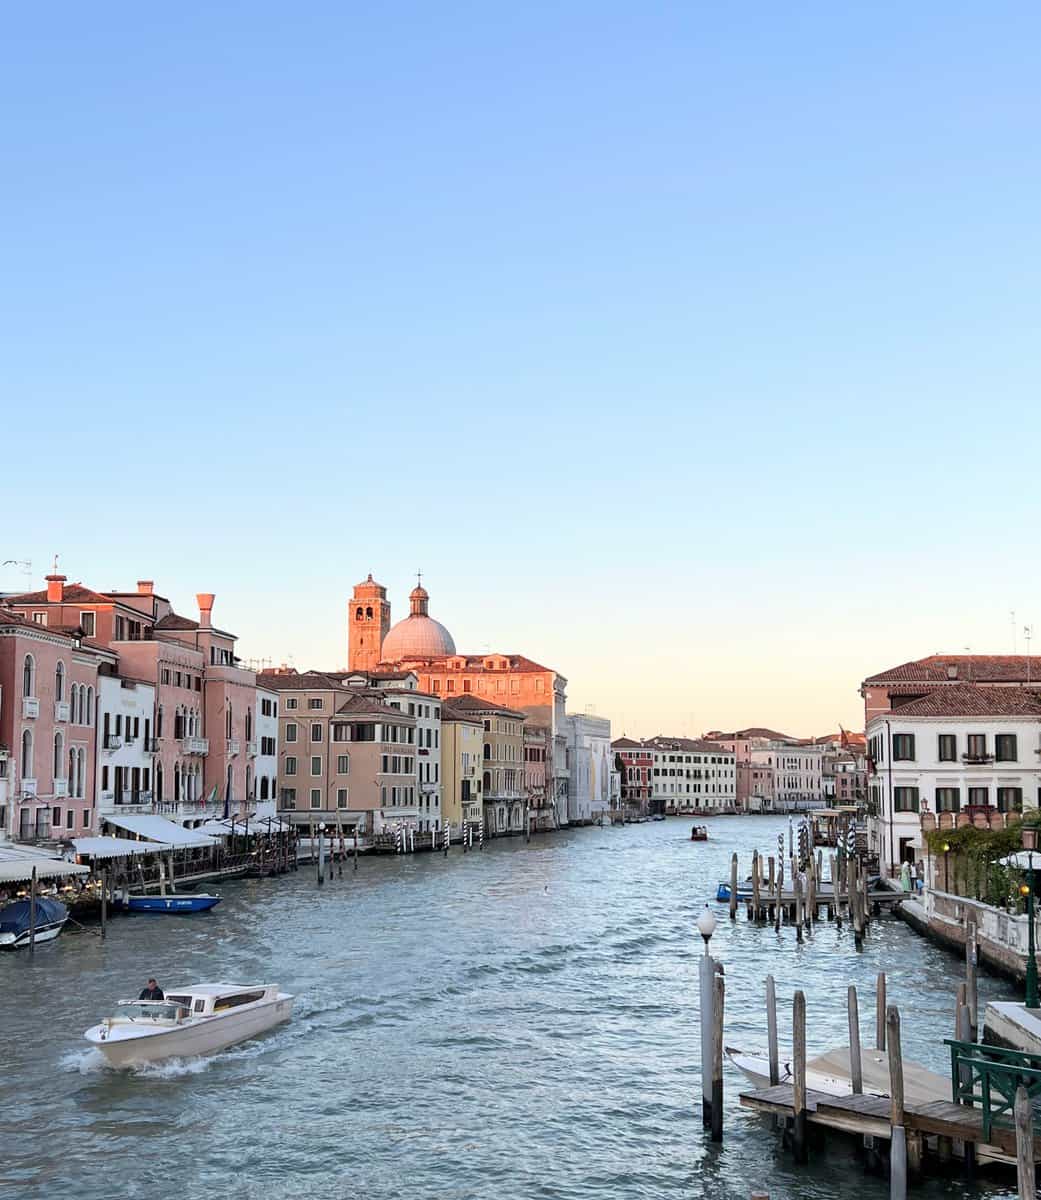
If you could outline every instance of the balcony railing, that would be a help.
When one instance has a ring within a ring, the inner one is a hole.
[[[22,697],[22,714],[23,718],[37,718],[39,714],[39,699],[28,697]]]
[[[68,722],[70,715],[70,705],[68,701],[56,701],[54,705],[54,718],[55,722]]]
[[[208,753],[209,749],[209,743],[207,738],[195,736],[189,736],[181,739],[182,753],[204,755]]]
[[[23,777],[20,784],[21,791],[24,796],[33,797],[37,796],[37,779],[29,777]]]
[[[962,756],[962,761],[967,764],[986,764],[994,761],[994,755],[987,753],[964,753]]]
[[[104,750],[113,751],[122,747],[122,737],[114,734],[106,734],[104,737]]]
[[[228,757],[235,757],[240,753],[241,747],[240,739],[234,738],[228,738],[226,741],[226,752]]]
[[[55,797],[66,797],[68,794],[68,778],[63,778],[55,777],[54,782],[54,793]]]

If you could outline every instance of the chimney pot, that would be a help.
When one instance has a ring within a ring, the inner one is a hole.
[[[61,603],[63,599],[64,584],[67,577],[59,574],[52,574],[45,577],[47,584],[47,599],[48,603]]]
[[[152,580],[137,580],[137,586],[138,594],[143,595],[153,595],[154,583]]]
[[[200,615],[200,627],[208,629],[211,625],[211,613],[215,597],[215,594],[203,593],[196,594]]]

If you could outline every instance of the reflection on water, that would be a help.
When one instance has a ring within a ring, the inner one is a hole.
[[[662,1197],[746,1199],[750,1189],[766,1185],[773,1200],[835,1197],[886,1197],[884,1183],[864,1177],[847,1141],[835,1141],[806,1170],[794,1168],[763,1120],[738,1108],[740,1078],[727,1068],[726,1142],[710,1147],[701,1132],[696,958],[702,952],[693,921],[727,870],[730,852],[772,851],[782,822],[769,818],[716,818],[707,844],[692,844],[684,821],[573,831],[524,842],[491,843],[480,853],[368,860],[318,889],[309,870],[281,880],[228,883],[219,909],[192,917],[132,916],[113,921],[108,940],[71,932],[36,953],[0,957],[0,1005],[6,1054],[0,1081],[0,1197],[211,1197],[519,1198]],[[890,919],[876,923],[860,956],[848,932],[824,923],[802,948],[789,931],[728,922],[721,907],[713,952],[727,964],[727,1044],[763,1045],[763,979],[771,970],[777,979],[782,1039],[789,1034],[791,990],[807,990],[810,1053],[846,1042],[846,984],[871,989],[878,969],[888,970],[890,1001],[902,1006],[904,1055],[946,1074],[943,1037],[951,1031],[960,963]],[[195,981],[277,982],[298,996],[292,1023],[222,1054],[125,1072],[110,1071],[78,1036],[119,998],[135,995],[150,974],[169,988]],[[922,1197],[978,1195],[957,1181],[919,1188]],[[1009,994],[1008,986],[984,975],[980,1000]],[[868,1044],[873,998],[860,1000]]]

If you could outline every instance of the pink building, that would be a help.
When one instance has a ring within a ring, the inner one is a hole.
[[[68,586],[63,575],[51,575],[46,591],[9,596],[6,603],[41,628],[78,631],[95,645],[109,649],[121,675],[154,684],[156,691],[155,713],[147,737],[152,758],[151,808],[192,826],[227,807],[230,812],[244,812],[253,795],[257,693],[255,673],[240,667],[234,654],[236,637],[212,624],[213,594],[198,594],[199,620],[176,614],[169,600],[155,592],[152,581],[140,580],[135,591],[100,593],[76,583]],[[116,738],[112,730],[101,729],[100,767],[104,765],[105,741]]]
[[[638,741],[623,737],[611,743],[620,771],[621,800],[623,808],[633,808],[643,815],[651,810],[653,755]]]
[[[0,837],[34,841],[88,834],[95,828],[95,770],[96,756],[95,715],[99,668],[115,664],[115,655],[85,641],[79,635],[0,608],[0,759],[0,798]]]

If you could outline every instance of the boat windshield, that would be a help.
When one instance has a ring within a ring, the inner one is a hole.
[[[119,1004],[113,1018],[115,1020],[126,1020],[138,1022],[174,1022],[186,1015],[187,1010],[178,1004],[163,1002],[128,1001]]]

